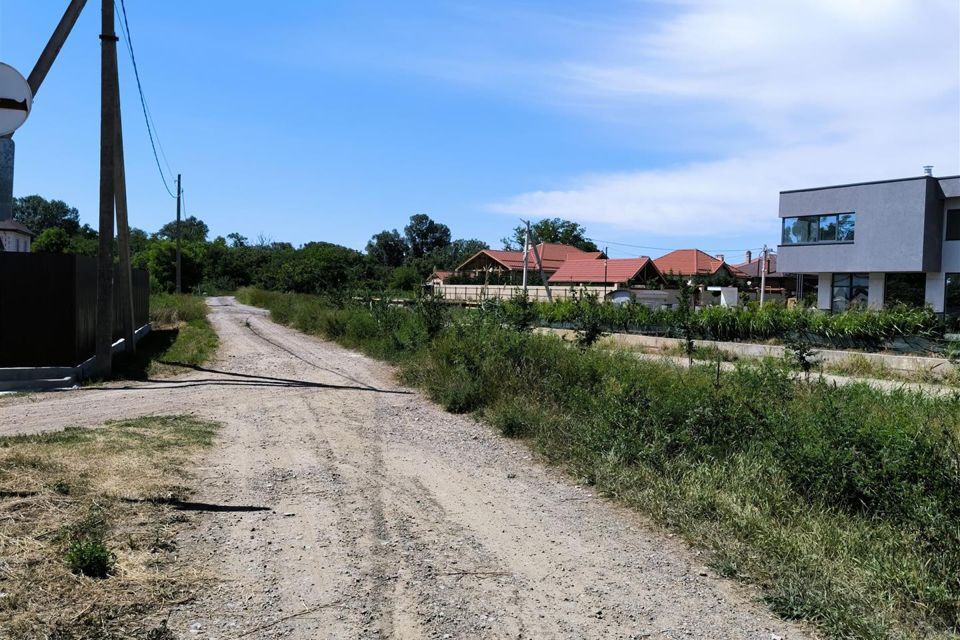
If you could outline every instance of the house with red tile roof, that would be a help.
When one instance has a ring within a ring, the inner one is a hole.
[[[650,257],[642,256],[638,258],[620,259],[587,259],[571,258],[566,261],[547,279],[550,285],[593,285],[626,287],[637,284],[644,284],[654,281],[661,283],[666,280]]]
[[[697,249],[680,249],[671,252],[654,260],[656,266],[664,276],[676,276],[691,277],[695,276],[708,277],[715,276],[744,277],[735,268],[725,262],[722,256],[713,256]]]
[[[514,272],[523,272],[523,251],[515,251],[484,249],[473,255],[455,270],[459,273],[478,275],[487,272],[496,272],[503,274]],[[548,275],[555,272],[569,259],[595,260],[603,256],[602,252],[586,252],[572,246],[560,244],[540,243],[536,247],[541,260],[544,273]],[[539,270],[532,248],[528,256],[528,270],[533,273]]]

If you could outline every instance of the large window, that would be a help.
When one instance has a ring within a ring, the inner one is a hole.
[[[951,241],[955,241],[960,240],[960,209],[951,209],[947,211],[946,220],[946,240]]]
[[[869,274],[834,274],[832,285],[832,310],[836,312],[844,311],[852,307],[865,307],[868,301],[869,281]]]
[[[855,212],[783,218],[782,224],[782,244],[835,243],[854,242]]]

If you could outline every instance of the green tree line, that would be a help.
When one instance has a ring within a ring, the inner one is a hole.
[[[490,246],[481,240],[454,238],[448,226],[420,213],[411,216],[402,230],[386,229],[374,234],[363,251],[323,241],[310,241],[298,247],[262,237],[252,241],[237,232],[209,239],[209,228],[202,219],[190,215],[181,221],[181,278],[184,291],[226,291],[245,286],[255,286],[270,290],[320,294],[359,290],[415,291],[434,270],[453,270],[475,253]],[[98,232],[88,225],[80,223],[78,210],[61,200],[48,200],[38,195],[14,198],[13,217],[34,231],[33,252],[96,256],[98,244]],[[172,292],[176,286],[176,222],[171,221],[152,234],[137,228],[131,228],[131,258],[134,267],[150,270],[152,288],[158,292]],[[532,228],[539,241],[571,244],[587,251],[597,250],[583,227],[575,223],[557,218],[538,221]],[[505,248],[522,248],[524,229],[519,225],[503,242]]]

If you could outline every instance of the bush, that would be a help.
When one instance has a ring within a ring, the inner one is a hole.
[[[75,540],[71,543],[66,555],[66,559],[73,573],[95,578],[106,578],[112,573],[115,562],[115,557],[107,548],[102,540],[86,538],[85,539]]]

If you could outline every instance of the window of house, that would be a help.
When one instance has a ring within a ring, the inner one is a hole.
[[[832,310],[837,312],[846,310],[855,307],[862,307],[867,305],[869,286],[869,274],[834,274],[832,285]]]
[[[887,273],[885,277],[884,296],[884,306],[903,304],[914,307],[924,307],[925,300],[926,275],[922,273]]]
[[[783,244],[810,243],[818,241],[818,228],[819,224],[817,216],[803,216],[805,217],[787,218],[783,219]]]
[[[960,209],[952,209],[947,211],[946,220],[946,240],[951,241],[960,240]]]
[[[782,244],[793,244],[850,242],[854,241],[855,213],[844,213],[804,216],[784,218],[782,222]]]

